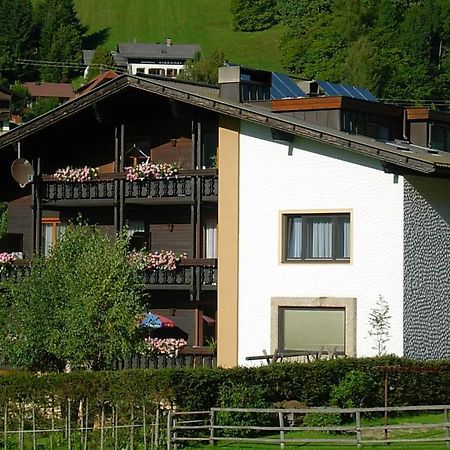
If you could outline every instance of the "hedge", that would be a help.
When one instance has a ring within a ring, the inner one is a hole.
[[[68,399],[88,399],[96,403],[113,402],[132,404],[149,404],[172,402],[181,410],[205,410],[218,405],[219,390],[222,385],[260,386],[266,393],[271,404],[285,400],[296,400],[309,406],[324,406],[329,404],[332,390],[349,372],[356,370],[369,374],[374,381],[373,392],[368,393],[364,406],[382,406],[384,402],[384,366],[394,366],[402,369],[389,372],[389,406],[437,404],[450,404],[450,361],[421,362],[395,357],[376,358],[346,358],[308,363],[280,363],[256,368],[210,369],[137,369],[120,371],[56,373],[46,374],[12,373],[0,375],[0,405],[9,402],[32,402],[45,405],[50,397],[59,403]]]

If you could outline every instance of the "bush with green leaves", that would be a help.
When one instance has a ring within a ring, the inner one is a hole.
[[[360,370],[352,370],[332,389],[331,396],[331,405],[343,408],[354,408],[366,406],[373,395],[375,386],[376,386],[372,375],[369,374]]]
[[[221,408],[267,408],[271,407],[267,394],[263,387],[251,385],[225,383],[219,388],[218,403]],[[217,421],[220,425],[242,427],[257,426],[255,427],[271,426],[272,418],[269,414],[261,413],[249,413],[229,411],[219,412],[217,417]],[[224,435],[229,436],[249,436],[255,433],[255,431],[247,428],[241,429],[224,429]]]
[[[231,10],[233,17],[233,26],[235,31],[244,31],[249,32],[265,30],[276,24],[278,20],[277,1],[275,0],[231,0]]]
[[[49,257],[37,256],[32,260],[30,274],[22,279],[6,283],[0,293],[0,350],[13,366],[35,370],[61,370],[66,367],[96,369],[104,367],[105,361],[112,358],[129,356],[135,352],[138,344],[137,320],[142,311],[141,300],[142,286],[135,269],[127,260],[128,239],[124,233],[114,238],[109,237],[98,228],[84,225],[69,225],[64,235],[52,249]]]
[[[340,415],[335,413],[330,413],[312,412],[306,414],[303,419],[303,426],[308,427],[321,427],[328,428],[339,427],[342,423]]]

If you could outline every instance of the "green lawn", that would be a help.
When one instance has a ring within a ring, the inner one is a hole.
[[[199,43],[206,55],[214,49],[223,50],[230,61],[241,64],[264,69],[281,70],[278,45],[282,32],[281,24],[265,31],[252,33],[236,32],[232,30],[232,18],[229,7],[231,0],[74,0],[81,21],[89,27],[89,33],[94,33],[106,29],[108,37],[105,45],[112,50],[120,42],[163,42],[165,38],[171,37],[174,43]]]
[[[437,429],[428,429],[420,428],[412,430],[401,429],[395,430],[389,431],[389,439],[442,439],[446,436],[443,426]],[[388,422],[390,425],[421,424],[443,424],[444,420],[443,414],[424,414],[422,415],[390,417]],[[245,449],[271,450],[279,448],[279,444],[238,443],[227,441],[221,441],[214,447],[206,445],[193,445],[185,447],[189,449],[205,450],[214,448]],[[286,432],[284,437],[292,439],[337,439],[341,438],[346,439],[355,439],[355,433],[328,433],[316,431],[298,431],[296,432]],[[335,448],[342,450],[356,449],[357,445],[339,444],[331,443],[318,443],[286,444],[286,448],[298,449],[303,448],[309,448],[313,450],[329,450]],[[389,450],[406,449],[448,449],[449,447],[444,442],[434,443],[421,442],[423,443],[392,443],[388,445]],[[383,439],[383,430],[371,430],[369,431],[363,431],[363,440]],[[382,426],[384,422],[383,418],[380,417],[376,418],[363,418],[361,424],[363,427],[372,426]],[[366,444],[362,447],[371,449],[386,448],[386,445],[380,444]],[[265,437],[279,439],[279,433]],[[347,426],[355,425],[346,423]]]

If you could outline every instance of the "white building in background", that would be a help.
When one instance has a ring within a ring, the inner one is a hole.
[[[117,66],[125,68],[130,74],[137,75],[143,74],[164,76],[170,78],[176,78],[188,60],[193,60],[198,52],[201,54],[202,50],[199,45],[191,44],[175,44],[168,37],[164,43],[119,43],[114,54],[115,61]]]
[[[127,72],[133,75],[153,75],[162,76],[170,78],[176,78],[185,65],[188,60],[194,60],[197,54],[202,54],[202,50],[201,46],[194,44],[174,44],[170,38],[167,38],[164,43],[119,43],[112,53],[117,71]],[[83,50],[83,61],[86,67],[84,73],[86,78],[89,65],[94,54],[94,50]]]

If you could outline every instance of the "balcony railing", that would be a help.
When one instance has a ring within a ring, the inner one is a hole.
[[[62,182],[55,180],[44,180],[42,198],[49,201],[64,200],[82,200],[105,199],[114,199],[115,191],[114,180],[97,180],[80,183],[70,182]]]
[[[56,180],[53,176],[43,176],[41,194],[43,200],[47,202],[85,200],[113,200],[118,198],[120,192],[116,192],[119,188],[119,181],[124,180],[124,201],[135,199],[186,199],[193,202],[195,195],[205,200],[216,200],[218,195],[218,183],[217,170],[213,169],[206,170],[190,170],[180,171],[179,175],[175,177],[127,181],[124,173],[100,174],[98,179],[85,182],[65,182]]]
[[[125,198],[160,198],[183,197],[191,197],[193,190],[193,178],[189,177],[180,177],[176,178],[169,178],[151,179],[139,180],[131,182],[127,181],[125,184]]]
[[[217,285],[217,264],[215,259],[191,259],[182,262],[174,271],[170,271],[157,269],[143,271],[144,283],[149,289],[156,288],[167,289],[165,288],[184,289],[216,289]]]
[[[8,280],[19,280],[29,274],[30,269],[27,261],[21,260],[10,266],[4,268],[0,268],[0,283]]]
[[[160,270],[147,270],[142,272],[143,280],[148,289],[182,289],[191,290],[200,289],[213,290],[217,288],[217,263],[215,259],[190,259],[182,262],[174,271]],[[26,261],[22,260],[3,270],[0,270],[0,282],[8,280],[19,280],[29,274],[30,269]]]

